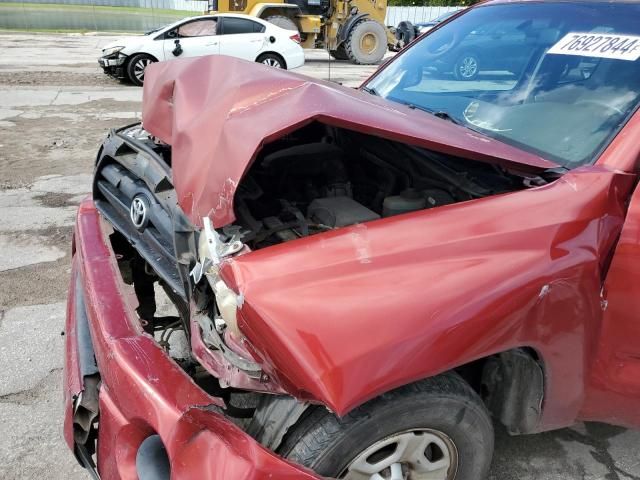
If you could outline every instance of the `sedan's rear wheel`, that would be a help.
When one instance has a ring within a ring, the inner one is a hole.
[[[493,451],[493,427],[487,411],[477,394],[456,374],[447,374],[397,389],[368,402],[340,419],[321,408],[312,411],[288,433],[280,450],[281,454],[314,470],[321,475],[347,480],[402,480],[408,478],[419,478],[427,480],[481,480],[488,471]]]
[[[139,86],[143,85],[145,72],[147,67],[152,63],[156,61],[154,58],[146,54],[137,54],[132,57],[129,61],[127,65],[127,74],[131,82]]]
[[[255,61],[274,68],[286,69],[286,64],[283,58],[276,54],[270,53],[266,53],[268,54],[263,54],[259,56]]]

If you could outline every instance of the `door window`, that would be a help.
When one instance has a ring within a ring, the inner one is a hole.
[[[224,35],[235,34],[260,33],[266,30],[264,26],[251,20],[241,18],[225,17],[223,20],[223,27],[222,32]]]
[[[193,37],[210,36],[216,35],[217,23],[216,19],[204,19],[198,20],[181,25],[177,28],[178,37],[185,38]]]

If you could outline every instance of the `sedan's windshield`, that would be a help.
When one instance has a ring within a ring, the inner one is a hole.
[[[144,35],[149,35],[157,32],[163,30],[168,30],[172,28],[188,21],[197,17],[187,17],[177,21],[164,25],[154,29],[144,33],[146,34]]]
[[[494,138],[548,158],[569,168],[592,162],[636,109],[640,96],[640,5],[624,2],[541,2],[491,5],[475,8],[418,41],[365,86],[365,90],[456,122]]]

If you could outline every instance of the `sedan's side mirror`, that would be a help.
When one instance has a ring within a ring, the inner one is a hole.
[[[174,40],[175,47],[172,52],[173,55],[177,57],[183,53],[183,50],[181,46],[179,38]]]

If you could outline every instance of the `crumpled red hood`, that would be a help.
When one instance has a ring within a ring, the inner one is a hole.
[[[522,170],[537,170],[558,167],[554,163],[429,115],[357,90],[225,56],[209,56],[158,63],[149,67],[145,75],[143,99],[143,126],[150,133],[172,146],[173,181],[181,208],[195,225],[202,226],[202,217],[209,216],[216,228],[234,221],[233,201],[237,185],[262,145],[315,120],[332,125],[407,143],[462,157],[495,163]]]

